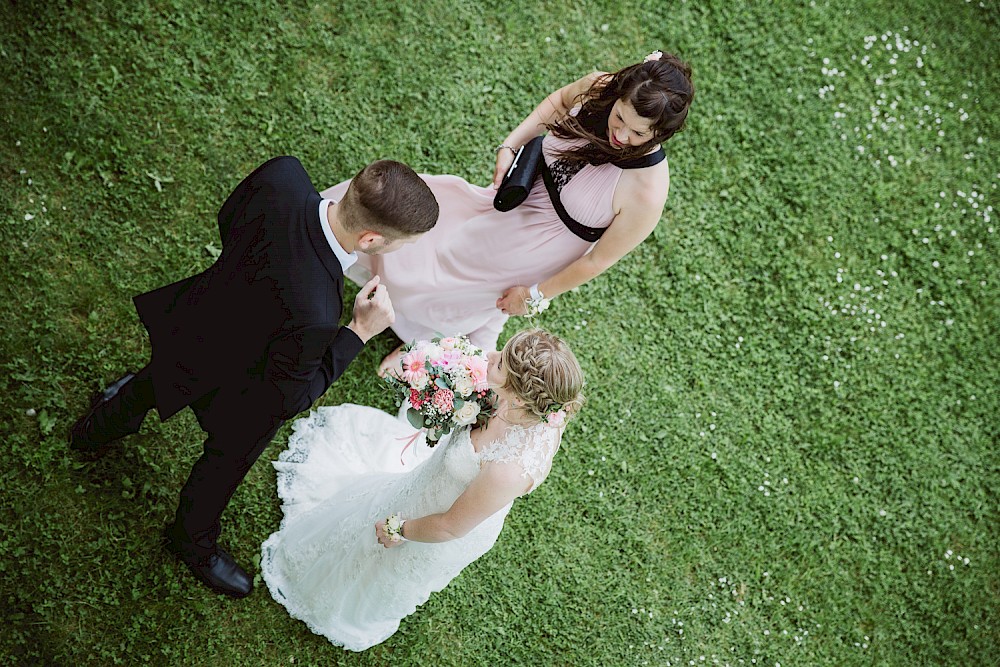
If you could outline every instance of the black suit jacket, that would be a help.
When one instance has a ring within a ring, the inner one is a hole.
[[[262,411],[275,417],[288,418],[310,407],[358,354],[364,345],[352,330],[339,327],[343,295],[343,271],[322,230],[318,209],[321,199],[299,161],[293,157],[276,157],[256,169],[233,191],[219,212],[218,221],[223,250],[217,261],[202,273],[133,298],[152,345],[151,369],[158,412],[163,420],[213,392],[237,393],[240,409]],[[199,417],[212,412],[212,400],[205,406],[199,405]],[[239,415],[224,415],[225,419],[239,419]]]

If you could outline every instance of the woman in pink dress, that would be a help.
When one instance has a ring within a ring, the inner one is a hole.
[[[439,223],[418,242],[391,255],[364,257],[363,269],[380,276],[392,300],[396,315],[393,329],[404,342],[436,335],[467,334],[475,345],[494,350],[505,321],[581,285],[607,270],[645,239],[657,225],[667,198],[670,174],[661,145],[683,126],[694,94],[690,67],[676,56],[655,51],[643,61],[612,74],[595,72],[550,94],[507,137],[498,148],[493,183],[487,187],[474,186],[459,177],[422,175],[440,204]],[[539,176],[524,203],[506,213],[492,207],[496,189],[512,164],[517,148],[546,131],[542,150],[567,213],[580,225],[572,229],[559,217]],[[350,182],[344,182],[323,192],[323,196],[338,201]],[[395,363],[398,349],[384,359],[380,373]],[[348,275],[357,282],[364,274]]]

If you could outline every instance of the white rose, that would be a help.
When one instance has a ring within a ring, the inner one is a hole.
[[[453,388],[455,393],[459,396],[465,398],[471,395],[475,388],[475,383],[468,374],[462,373],[453,378]]]
[[[417,379],[413,380],[410,384],[412,388],[418,391],[423,391],[429,383],[429,376],[425,373],[417,377]]]
[[[457,425],[462,426],[470,425],[475,422],[481,410],[479,404],[474,401],[466,401],[461,408],[454,413],[453,417]]]

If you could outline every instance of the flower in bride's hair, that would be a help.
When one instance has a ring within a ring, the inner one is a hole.
[[[643,62],[658,61],[663,55],[661,51],[657,50],[651,53],[645,57]]]
[[[479,404],[474,401],[466,401],[454,414],[455,423],[460,426],[470,425],[476,421],[481,411]]]
[[[566,417],[566,412],[563,410],[558,410],[558,411],[548,414],[546,418],[546,422],[551,426],[557,427],[561,426],[565,423]]]

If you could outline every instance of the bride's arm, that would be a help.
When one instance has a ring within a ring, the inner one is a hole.
[[[418,518],[408,518],[405,514],[405,508],[400,508],[400,513],[406,521],[402,533],[406,540],[421,542],[443,542],[463,537],[483,521],[531,489],[532,481],[518,463],[486,462],[478,475],[447,511]],[[403,542],[392,542],[384,529],[384,520],[375,523],[378,540],[386,547],[397,546]]]

